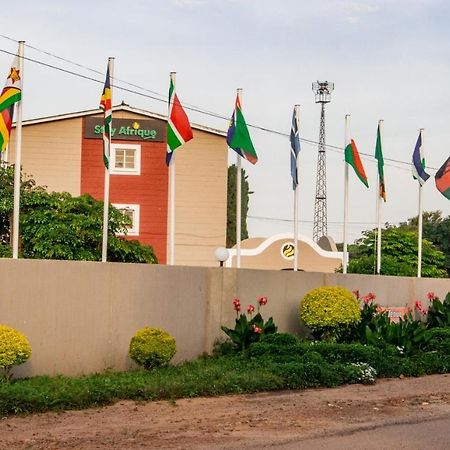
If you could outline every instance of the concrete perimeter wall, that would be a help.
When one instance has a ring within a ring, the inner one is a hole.
[[[241,269],[226,269],[197,267],[107,263],[0,259],[0,323],[16,328],[28,336],[32,349],[32,356],[28,362],[14,371],[17,376],[29,376],[41,374],[58,374],[75,375],[102,371],[106,369],[124,370],[133,366],[127,355],[130,338],[138,328],[149,326],[164,328],[176,338],[178,350],[175,361],[190,359],[211,350],[216,339],[224,336],[220,325],[233,326],[234,320],[231,299],[238,297],[244,307],[263,295],[270,299],[263,311],[265,319],[272,315],[280,331],[299,332],[298,311],[299,301],[309,289],[326,285],[341,285],[351,290],[359,289],[362,294],[375,292],[379,303],[386,306],[404,306],[418,299],[426,300],[426,292],[433,291],[442,298],[450,288],[450,279],[420,279],[410,278]]]

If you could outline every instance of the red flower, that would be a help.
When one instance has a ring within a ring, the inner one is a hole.
[[[268,300],[268,298],[264,296],[260,296],[262,297],[259,297],[258,301],[259,305],[261,305],[262,306],[267,304]]]
[[[253,331],[258,334],[262,333],[262,328],[259,327],[255,325],[253,325]]]
[[[418,301],[416,301],[414,306],[416,310],[420,312],[422,314],[426,314],[427,312],[424,308],[422,302]]]
[[[374,293],[370,292],[367,295],[367,296],[371,302],[372,301],[375,300],[376,296]]]
[[[427,295],[427,297],[429,301],[432,301],[438,298],[436,296],[434,293],[435,292],[428,292]]]
[[[234,307],[234,309],[236,312],[237,313],[241,311],[241,305],[239,304],[235,304]]]
[[[249,305],[247,308],[247,312],[248,314],[252,314],[255,310],[255,307],[253,305]]]
[[[356,290],[352,291],[352,292],[359,301],[360,296],[359,298],[359,290]]]

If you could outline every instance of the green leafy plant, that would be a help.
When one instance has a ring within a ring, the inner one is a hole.
[[[440,299],[431,292],[427,294],[430,303],[428,310],[427,319],[427,324],[428,328],[441,327],[450,327],[450,292],[448,292],[445,298],[441,303]]]
[[[367,326],[371,326],[376,316],[380,311],[379,304],[375,303],[376,295],[371,292],[364,296],[360,296],[359,290],[355,290],[353,293],[360,305],[361,315],[360,321],[347,328],[347,331],[342,333],[338,342],[365,342],[366,328]]]
[[[239,299],[235,298],[233,301],[233,306],[236,313],[235,325],[234,329],[223,326],[220,328],[224,331],[234,344],[236,349],[240,351],[244,350],[249,347],[252,343],[259,341],[261,336],[264,335],[276,333],[278,327],[274,324],[272,316],[265,322],[260,312],[260,308],[266,305],[268,300],[267,297],[259,297],[257,304],[257,312],[254,316],[255,308],[253,305],[248,305],[246,313],[248,314],[241,313],[241,304]]]
[[[300,318],[311,331],[316,338],[328,341],[336,341],[343,334],[347,332],[350,327],[358,323],[361,319],[361,314],[358,302],[351,292],[339,286],[332,286],[330,287],[322,287],[311,290],[305,295],[300,304]]]
[[[398,351],[402,354],[411,354],[418,351],[426,346],[427,342],[431,339],[427,331],[426,326],[423,322],[414,319],[411,312],[406,315],[396,323],[391,322],[386,311],[377,315],[375,320],[372,323],[372,327],[366,326],[366,344],[381,347],[385,346],[389,344],[397,347]]]
[[[136,332],[136,334],[132,337],[129,348],[129,355],[136,363],[142,366],[147,370],[151,370],[161,366],[167,365],[176,353],[176,343],[174,338],[164,330],[159,328],[144,327]]]
[[[8,382],[12,376],[12,370],[13,366],[22,364],[28,360],[31,355],[31,348],[25,335],[10,327],[4,325],[0,325],[0,381],[2,377]]]

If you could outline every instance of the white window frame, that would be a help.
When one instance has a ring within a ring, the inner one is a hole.
[[[136,204],[118,204],[114,203],[113,206],[119,210],[128,209],[133,211],[133,215],[132,226],[128,229],[127,233],[118,233],[118,235],[123,236],[139,236],[140,228],[140,205]]]
[[[110,166],[110,174],[115,175],[141,175],[141,145],[137,144],[122,144],[124,143],[117,144],[111,143]],[[135,167],[131,169],[129,168],[115,168],[116,158],[116,150],[129,150],[131,149],[135,151]]]

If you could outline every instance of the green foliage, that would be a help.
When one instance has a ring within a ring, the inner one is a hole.
[[[151,370],[168,364],[175,354],[176,352],[176,343],[174,338],[165,331],[159,328],[144,327],[136,332],[130,341],[129,352],[130,357],[138,364],[142,366],[147,370]]]
[[[101,259],[102,226],[103,218],[103,202],[97,201],[87,194],[75,198],[68,193],[48,193],[31,179],[22,181],[20,225],[21,256],[27,258],[75,260],[86,260],[97,261]],[[130,219],[110,205],[109,216],[108,261],[158,263],[152,247],[142,245],[137,241],[126,240],[115,235],[119,233],[125,233]],[[14,166],[0,168],[0,256],[10,256],[9,245],[13,206],[13,186]]]
[[[402,318],[397,323],[391,322],[386,311],[377,315],[370,326],[366,326],[366,340],[367,344],[379,347],[383,347],[387,345],[392,345],[397,347],[401,353],[410,354],[416,352],[425,347],[430,338],[427,332],[426,326],[423,322],[413,319],[411,313]]]
[[[450,357],[450,327],[441,328],[437,327],[430,329],[427,331],[429,338],[425,349],[428,351],[437,351]]]
[[[359,307],[358,302],[350,291],[338,286],[324,287],[314,289],[308,292],[302,300],[300,304],[300,318],[312,331],[315,337],[327,340],[335,340],[351,326],[359,322],[361,317],[361,313]]]
[[[175,366],[166,366],[153,371],[111,372],[75,378],[61,377],[37,377],[0,384],[0,415],[78,409],[109,404],[121,399],[142,400],[152,400],[175,399],[184,397],[209,396],[322,386],[335,386],[345,383],[370,382],[371,367],[380,377],[416,376],[433,373],[446,373],[450,371],[450,353],[441,351],[419,352],[412,356],[401,355],[395,347],[389,346],[383,349],[361,344],[305,343],[281,334],[273,334],[250,346],[245,353],[218,357],[205,357]]]
[[[427,324],[428,328],[441,327],[450,327],[450,292],[448,292],[443,302],[438,298],[433,295],[429,302],[431,302],[428,311],[427,320]]]
[[[265,366],[297,363],[303,361],[313,361],[317,363],[325,363],[334,365],[365,364],[374,369],[379,377],[418,376],[433,373],[446,373],[450,371],[450,352],[443,347],[430,353],[419,351],[412,355],[404,355],[395,347],[391,345],[385,345],[381,348],[362,344],[340,344],[316,341],[311,343],[302,342],[292,345],[280,345],[261,342],[252,345],[246,352],[249,358],[258,361],[264,361]],[[362,382],[362,380],[356,380],[355,382]],[[362,378],[364,374],[360,374]]]
[[[8,381],[11,377],[11,370],[13,366],[22,364],[28,360],[31,355],[31,348],[25,335],[14,329],[5,325],[0,325],[0,368],[3,373],[3,377]]]
[[[379,305],[374,302],[375,298],[375,294],[369,292],[366,296],[360,297],[359,295],[359,291],[354,291],[353,293],[360,304],[361,316],[361,320],[358,322],[348,327],[339,337],[339,342],[360,342],[364,343],[366,340],[366,328],[373,324],[379,311]]]
[[[416,231],[409,231],[402,228],[392,227],[382,230],[382,237],[381,250],[382,254],[381,269],[381,275],[410,276],[415,276],[417,272],[418,235]],[[355,242],[355,244],[349,246],[350,258],[348,270],[349,273],[359,273],[374,274],[375,270],[376,230],[362,232],[363,237]],[[439,250],[427,239],[423,239],[422,248],[422,276],[440,278],[446,276],[445,263],[445,255]]]
[[[236,197],[237,167],[233,163],[228,169],[227,196],[227,227],[226,244],[227,248],[233,247],[236,243]],[[246,174],[244,169],[241,169],[241,239],[243,240],[248,238],[247,219],[249,196],[252,193],[249,188],[248,177]]]
[[[257,314],[253,316],[254,307],[251,304],[247,309],[247,314],[239,314],[241,307],[239,299],[234,299],[233,303],[236,314],[235,325],[234,329],[223,326],[221,328],[232,341],[237,351],[242,351],[248,348],[251,344],[260,340],[261,336],[276,333],[278,327],[274,324],[272,316],[265,322],[259,311],[259,308],[263,306],[267,303],[267,297],[262,297],[258,300],[258,310]]]
[[[450,278],[450,215],[446,217],[442,217],[442,212],[438,210],[439,211],[423,212],[423,237],[432,242],[440,250],[445,254],[445,267],[448,275]],[[409,219],[405,222],[400,224],[400,228],[412,231],[417,231],[418,227],[418,216]]]

